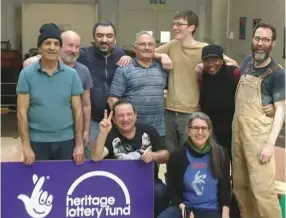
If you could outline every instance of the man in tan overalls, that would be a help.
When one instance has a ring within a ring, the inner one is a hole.
[[[274,147],[284,121],[285,107],[285,72],[269,55],[275,43],[277,35],[276,30],[272,25],[261,22],[254,28],[252,44],[252,56],[247,56],[241,69],[242,75],[237,88],[235,100],[235,112],[233,120],[232,154],[233,162],[233,191],[238,202],[242,218],[282,218],[277,195],[275,192],[275,170]],[[275,112],[274,117],[268,117],[263,111],[263,106],[270,103],[274,104]]]

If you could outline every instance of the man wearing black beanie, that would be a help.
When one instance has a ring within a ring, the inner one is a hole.
[[[61,34],[61,31],[56,24],[52,23],[48,23],[43,25],[42,25],[39,31],[40,33],[40,35],[38,37],[38,41],[37,46],[40,47],[41,45],[45,40],[49,38],[56,39],[59,41],[61,47],[62,43]]]
[[[23,148],[24,163],[30,165],[36,160],[49,160],[53,159],[58,160],[73,159],[79,164],[84,161],[83,153],[82,132],[82,116],[80,96],[83,92],[82,85],[76,70],[65,65],[58,61],[59,56],[62,43],[61,32],[57,25],[52,23],[48,23],[41,26],[37,44],[41,57],[40,59],[22,70],[19,77],[17,88],[18,101],[17,106],[19,131]]]

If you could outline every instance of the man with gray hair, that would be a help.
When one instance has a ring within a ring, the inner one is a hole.
[[[114,74],[109,93],[108,103],[110,108],[113,108],[114,103],[121,99],[127,100],[133,104],[136,110],[137,122],[140,123],[151,125],[157,130],[161,137],[160,145],[155,146],[165,146],[164,139],[165,134],[164,119],[164,90],[167,85],[167,73],[164,71],[159,63],[153,59],[156,44],[152,35],[145,31],[137,33],[135,42],[133,46],[136,57],[126,66],[117,68]],[[166,187],[160,179],[155,179],[156,186],[155,191],[155,203],[154,207],[155,209],[154,213],[155,217],[167,207],[169,202],[167,195]],[[123,120],[123,125],[128,126],[131,122],[131,116],[127,115]],[[146,146],[143,139],[142,137],[142,147]]]
[[[59,60],[70,67],[74,68],[77,72],[80,79],[84,91],[81,95],[81,99],[83,115],[83,144],[85,148],[89,142],[90,132],[91,109],[90,94],[90,90],[93,86],[91,75],[89,69],[84,65],[78,62],[77,59],[79,57],[80,45],[80,41],[81,41],[80,37],[76,32],[72,31],[66,31],[61,34],[62,44]],[[41,58],[41,56],[37,55],[26,60],[23,64],[24,67],[28,66]]]
[[[93,86],[93,81],[89,69],[84,65],[77,61],[80,51],[80,36],[73,31],[67,31],[62,33],[62,37],[63,45],[61,49],[60,60],[77,71],[81,81],[84,91],[84,92],[81,96],[82,107],[83,115],[83,143],[85,148],[89,144],[90,136],[90,129],[91,111],[90,90]]]
[[[135,42],[133,46],[136,57],[132,60],[130,64],[124,67],[117,68],[111,84],[108,101],[110,108],[112,108],[113,104],[120,99],[128,100],[133,103],[136,109],[138,122],[152,125],[160,134],[160,136],[165,136],[164,117],[164,89],[166,88],[168,75],[162,68],[160,64],[153,59],[156,44],[153,36],[149,33],[145,31],[137,33]]]

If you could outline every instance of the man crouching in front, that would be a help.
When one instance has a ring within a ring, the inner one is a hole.
[[[141,123],[136,123],[137,118],[137,114],[134,107],[130,102],[123,100],[118,100],[113,107],[113,112],[112,110],[108,116],[106,109],[104,113],[104,118],[100,123],[100,129],[99,134],[92,146],[92,160],[99,161],[105,158],[109,159],[132,160],[137,160],[141,159],[146,163],[155,162],[154,189],[154,213],[155,217],[168,207],[169,201],[167,195],[166,187],[158,177],[158,168],[157,164],[162,164],[167,162],[169,158],[169,154],[159,134],[155,128],[149,125]],[[111,124],[113,120],[114,125]]]

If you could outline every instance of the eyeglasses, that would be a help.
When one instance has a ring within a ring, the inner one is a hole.
[[[189,129],[190,127],[193,131],[194,130],[198,132],[199,130],[203,130],[201,131],[205,132],[209,130],[209,128],[205,126],[200,126],[202,127],[198,126],[189,126]]]
[[[177,26],[175,27],[180,27],[186,25],[190,25],[188,24],[177,22],[175,22],[171,24],[172,27]]]
[[[137,45],[141,47],[148,47],[146,46],[150,47],[153,47],[157,44],[151,43],[134,43]]]
[[[271,40],[272,39],[266,38],[260,38],[259,36],[255,36],[257,37],[254,37],[254,39],[258,44],[260,41],[260,39],[262,43],[265,44],[269,43]]]

